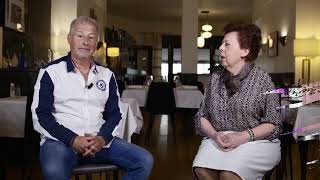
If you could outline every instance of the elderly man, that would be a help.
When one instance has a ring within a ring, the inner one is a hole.
[[[72,21],[67,39],[70,46],[71,51],[68,55],[50,63],[44,68],[40,70],[36,84],[35,89],[32,107],[33,119],[34,128],[41,134],[40,160],[44,179],[49,180],[65,180],[70,179],[72,169],[76,167],[79,163],[112,163],[122,168],[124,172],[123,179],[129,180],[134,179],[139,180],[148,179],[153,163],[152,155],[144,149],[136,145],[127,142],[112,135],[113,131],[121,119],[121,113],[119,107],[119,95],[115,78],[113,73],[108,69],[95,63],[92,57],[97,45],[99,35],[98,33],[99,29],[96,21],[90,17],[82,16]]]

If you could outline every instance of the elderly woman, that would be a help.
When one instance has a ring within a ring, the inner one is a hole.
[[[221,63],[225,67],[221,71],[217,71],[211,75],[205,99],[195,117],[195,124],[197,133],[204,137],[198,151],[193,163],[194,176],[198,179],[218,179],[239,180],[237,179],[252,180],[261,179],[266,172],[270,170],[280,162],[280,141],[277,139],[282,129],[282,124],[279,118],[279,112],[277,108],[279,102],[277,94],[266,94],[265,92],[272,90],[274,86],[269,75],[252,62],[257,58],[260,49],[261,39],[261,31],[256,25],[250,24],[229,24],[224,27],[225,35],[220,48]]]

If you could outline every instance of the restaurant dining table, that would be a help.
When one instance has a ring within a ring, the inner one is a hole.
[[[308,160],[307,161],[308,153],[308,142],[311,140],[318,140],[319,142],[320,126],[320,105],[318,104],[310,104],[312,105],[307,105],[300,107],[299,107],[297,115],[294,126],[294,130],[298,129],[303,130],[294,134],[294,137],[299,145],[300,157],[301,172],[301,176],[300,178],[301,180],[305,180],[306,178]]]
[[[294,136],[297,141],[299,140],[299,137],[304,137],[315,134],[320,133],[320,105],[318,104],[310,104],[312,105],[308,105],[300,107],[298,110],[297,116],[295,122],[294,129],[303,129],[303,131],[295,133]]]
[[[201,106],[200,105],[204,98],[203,94],[198,90],[196,86],[194,86],[194,88],[190,86],[182,86],[180,87],[174,88],[174,93],[176,105],[177,108],[186,108],[197,109]],[[144,107],[146,103],[148,92],[148,87],[146,86],[133,86],[124,90],[122,96],[124,98],[133,98],[137,100],[140,107]],[[161,96],[161,94],[158,95]]]
[[[21,97],[16,97],[0,98],[0,137],[24,138],[24,133],[26,108],[27,96],[19,96]],[[116,128],[113,132],[115,136],[119,137],[131,142],[131,136],[135,133],[139,133],[142,127],[143,123],[143,118],[137,102],[135,99],[131,99],[123,98],[120,102],[120,108],[122,115],[122,119]]]
[[[138,103],[135,99],[131,98],[121,98],[120,103],[120,107],[122,115],[122,119],[119,123],[115,130],[114,129],[113,135],[119,137],[128,141],[129,142],[131,142],[131,137],[134,133],[139,134],[142,128],[143,124],[143,117],[139,107]]]
[[[15,96],[17,97],[0,98],[0,137],[4,137],[23,138],[24,136],[24,126],[26,110],[26,105],[27,97],[25,96]]]

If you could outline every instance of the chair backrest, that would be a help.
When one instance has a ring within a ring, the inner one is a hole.
[[[146,105],[145,107],[147,111],[151,112],[154,114],[167,114],[174,113],[176,107],[174,94],[173,90],[173,86],[170,83],[166,82],[152,82],[149,88]]]
[[[125,89],[125,83],[123,81],[119,80],[117,80],[118,90],[121,98],[123,92]]]
[[[16,137],[0,137],[0,145],[1,143],[0,153],[5,155],[0,158],[0,167],[20,167],[26,170],[31,168],[35,163],[39,164],[39,158],[40,136],[33,128],[32,118],[31,111],[31,107],[33,95],[33,89],[28,92],[26,105],[24,134],[24,138]],[[0,179],[4,179],[1,176],[0,174]],[[30,175],[29,173],[25,175]]]
[[[202,82],[198,81],[197,84],[198,90],[201,91],[201,92],[204,96],[204,86]]]
[[[30,164],[36,160],[38,161],[39,151],[40,134],[34,130],[33,125],[31,107],[33,99],[33,87],[32,90],[28,93],[26,107],[25,123],[24,134],[24,155],[25,165],[29,165]]]
[[[198,79],[198,74],[194,73],[180,73],[179,75],[181,83],[185,85],[197,85]]]

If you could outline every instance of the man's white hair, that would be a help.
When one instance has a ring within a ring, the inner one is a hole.
[[[88,23],[94,25],[94,26],[96,29],[98,37],[99,37],[99,26],[96,20],[88,16],[80,16],[78,17],[72,21],[70,25],[69,34],[72,34],[74,27],[78,24]]]

